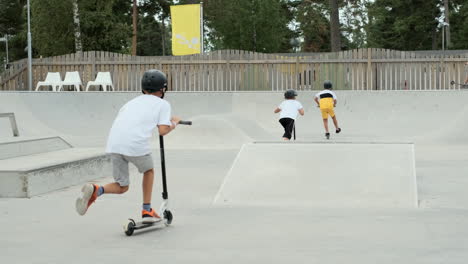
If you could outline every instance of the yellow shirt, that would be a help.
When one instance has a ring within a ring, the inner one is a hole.
[[[338,99],[337,98],[336,95],[333,91],[326,89],[316,94],[316,97],[319,99],[320,109],[333,109],[334,107],[334,100]]]

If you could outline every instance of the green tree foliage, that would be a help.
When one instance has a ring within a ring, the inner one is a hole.
[[[377,0],[369,5],[369,23],[367,32],[368,36],[368,43],[370,47],[375,47],[402,50],[428,50],[432,48],[436,30],[438,25],[436,18],[440,16],[439,0]]]
[[[451,48],[456,49],[468,49],[468,1],[464,0],[460,0],[456,1],[453,1],[452,10],[450,18],[451,26],[450,24],[451,30],[451,40],[452,44]]]
[[[308,52],[323,52],[330,51],[330,13],[329,0],[204,0],[205,36],[205,45],[209,45],[211,49],[238,49],[263,52],[291,52],[296,40],[301,40],[301,50]],[[442,9],[445,0],[337,0],[340,11],[340,25],[342,48],[376,47],[403,50],[441,49],[441,28],[439,23],[443,18]],[[98,50],[129,53],[131,44],[132,30],[132,0],[78,0],[83,51]],[[75,48],[72,0],[31,0],[31,8],[33,47],[33,57],[73,53]],[[197,4],[201,0],[139,0],[138,38],[137,55],[159,55],[171,53],[170,4]],[[27,34],[26,0],[0,0],[0,38],[9,33],[9,53],[11,61],[26,57]],[[468,0],[449,0],[449,8],[452,49],[468,49]],[[0,45],[0,61],[5,57],[5,47],[3,41]]]
[[[21,30],[21,26],[20,26],[23,22],[22,16],[23,6],[22,1],[16,0],[0,0],[0,35],[2,36],[6,34],[13,35],[17,34]]]
[[[351,49],[362,48],[367,47],[367,38],[365,29],[368,23],[367,12],[367,8],[368,0],[351,0],[346,2],[343,8],[342,17],[342,34],[344,38],[344,43],[349,43],[343,48],[347,49]]]
[[[129,48],[129,38],[131,34],[129,21],[131,1],[127,0],[78,0],[82,43],[84,51],[97,50],[119,52],[127,52]],[[33,46],[35,55],[44,56],[50,56],[71,53],[75,52],[74,39],[73,9],[71,0],[31,0]]]
[[[327,52],[331,51],[331,39],[330,6],[328,0],[306,0],[302,1],[296,1],[296,20],[299,25],[300,32],[299,33],[303,40],[302,50],[306,52]],[[359,41],[358,36],[360,29],[349,19],[344,21],[348,24],[344,25],[340,22],[339,32],[341,45],[341,49],[349,49],[357,46],[360,44],[353,44],[355,40]],[[346,7],[347,7],[350,12],[356,10],[356,6],[351,4],[360,0],[346,1],[347,5],[345,5],[345,1],[341,0],[337,2],[341,10]],[[341,17],[341,22],[344,22]]]
[[[32,40],[35,56],[45,56],[43,57],[70,53],[74,51],[74,37],[73,14],[72,2],[64,0],[33,0],[29,3],[31,4],[31,24]]]
[[[321,52],[330,51],[331,47],[330,34],[330,24],[326,15],[328,12],[328,7],[323,3],[312,1],[303,1],[297,8],[297,20],[300,25],[300,30],[304,40],[302,50],[306,52]]]
[[[171,54],[170,35],[170,27],[168,27],[166,21],[170,14],[170,7],[171,1],[163,0],[146,0],[141,3],[139,10],[138,35],[137,54],[142,56]]]
[[[291,49],[290,41],[291,31],[288,26],[289,21],[287,20],[288,14],[286,2],[282,0],[218,0],[205,2],[205,17],[207,26],[210,28],[208,35],[215,49],[238,49],[270,53],[284,51],[285,48]]]
[[[8,39],[9,49],[9,60],[12,61],[20,59],[25,57],[26,55],[25,49],[26,45],[26,33],[24,30],[24,25],[25,21],[23,15],[24,11],[23,9],[25,0],[0,0],[0,37],[4,37],[7,33],[9,35]],[[6,56],[5,47],[5,43],[1,41],[0,46],[0,65],[2,65],[3,61]]]
[[[300,33],[298,29],[297,24],[295,20],[296,14],[296,10],[297,5],[295,1],[283,1],[282,6],[282,11],[285,16],[285,19],[288,23],[288,28],[286,31],[286,36],[285,34],[284,39],[280,48],[280,52],[294,52],[294,49],[299,47],[300,43],[299,41],[300,37]]]
[[[131,28],[129,23],[131,6],[131,1],[117,0],[80,0],[79,3],[82,40],[83,46],[83,50],[95,50],[119,52],[128,52],[130,48]]]

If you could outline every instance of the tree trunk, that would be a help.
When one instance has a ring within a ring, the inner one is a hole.
[[[252,24],[253,30],[252,42],[253,46],[253,51],[257,51],[257,36],[256,19],[256,12],[259,9],[255,8],[255,4],[254,0],[251,0],[252,10],[251,10],[253,25]]]
[[[137,0],[133,0],[133,29],[132,48],[132,55],[135,56],[136,56],[137,50],[137,14],[138,16],[137,9]]]
[[[446,43],[447,49],[449,49],[451,45],[450,30],[449,13],[449,0],[444,0],[444,5],[445,21],[447,24],[446,29],[445,27],[446,37]]]
[[[162,39],[162,55],[165,56],[165,45],[166,40],[165,36],[166,32],[165,25],[165,18],[163,15],[161,23]]]
[[[336,52],[341,50],[341,39],[340,28],[339,15],[338,4],[338,0],[329,0],[330,8],[330,20],[331,42],[331,50],[332,52]]]
[[[80,29],[79,9],[78,4],[78,0],[73,0],[73,12],[74,16],[75,34],[75,52],[81,52],[82,50],[81,34]]]
[[[432,50],[436,50],[438,49],[437,44],[438,44],[438,40],[437,29],[435,28],[433,28],[431,33],[432,35]]]

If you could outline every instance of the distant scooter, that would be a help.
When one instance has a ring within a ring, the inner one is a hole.
[[[162,175],[163,192],[162,195],[163,201],[160,208],[158,212],[162,214],[163,219],[160,221],[152,223],[144,223],[141,221],[138,222],[130,218],[124,226],[124,231],[127,236],[131,236],[134,232],[136,230],[142,229],[154,226],[169,226],[173,220],[173,216],[169,208],[168,193],[167,188],[166,175],[165,164],[164,143],[163,136],[159,136],[160,146],[161,165]],[[182,125],[192,125],[192,121],[180,121],[179,124]]]
[[[468,89],[468,84],[464,84],[456,83],[456,82],[452,80],[450,83],[452,85],[456,85],[460,86],[461,89]]]

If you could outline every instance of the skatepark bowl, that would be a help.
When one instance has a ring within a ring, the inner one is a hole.
[[[338,104],[335,110],[342,133],[336,134],[331,123],[331,139],[326,141],[320,113],[313,100],[314,92],[304,91],[296,98],[304,105],[305,115],[298,118],[296,124],[297,141],[282,142],[282,129],[273,111],[283,99],[283,92],[184,92],[168,93],[166,99],[171,103],[173,114],[194,122],[192,126],[181,126],[165,137],[166,163],[170,208],[175,217],[170,227],[140,230],[128,238],[121,228],[128,218],[139,218],[142,177],[132,165],[130,190],[122,195],[102,195],[83,217],[75,213],[74,204],[84,182],[108,183],[112,181],[110,161],[104,151],[108,132],[115,117],[123,103],[141,94],[136,92],[92,92],[84,93],[62,92],[0,92],[0,113],[14,113],[19,136],[14,136],[9,118],[0,119],[0,263],[82,263],[87,260],[97,263],[157,262],[162,263],[387,263],[466,263],[468,256],[468,107],[468,91],[337,91]],[[153,207],[158,208],[161,201],[161,171],[158,140],[156,134],[151,142],[156,172],[153,195]]]

